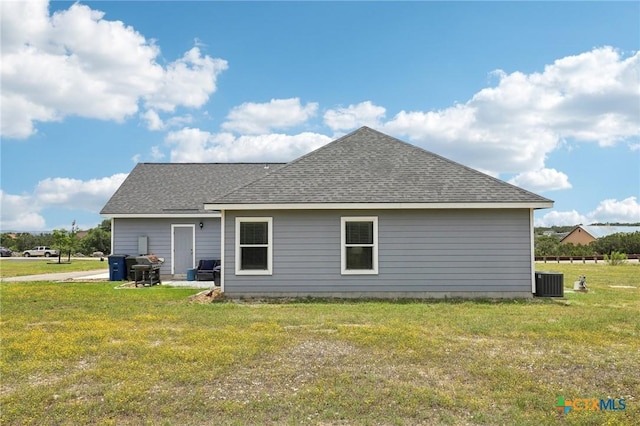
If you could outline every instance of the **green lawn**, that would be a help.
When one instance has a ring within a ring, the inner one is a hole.
[[[640,264],[615,267],[603,265],[538,265],[537,269],[564,272],[566,288],[581,274],[586,275],[590,293],[566,293],[566,300],[496,301],[301,301],[294,303],[191,303],[188,298],[198,290],[158,287],[116,290],[113,283],[0,283],[2,298],[0,376],[2,381],[0,422],[4,425],[53,424],[173,424],[482,424],[529,425],[640,424]],[[563,417],[554,409],[558,399],[625,398],[626,410],[615,411],[573,410]]]
[[[67,258],[64,256],[59,264],[57,256],[56,258],[18,259],[4,258],[0,258],[0,277],[4,278],[11,277],[32,275],[65,272],[83,271],[103,269],[108,271],[108,263],[106,259],[102,262],[98,259],[72,259],[70,263],[67,263]]]

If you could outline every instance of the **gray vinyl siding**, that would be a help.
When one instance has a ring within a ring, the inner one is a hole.
[[[532,278],[530,219],[530,209],[469,210],[446,210],[316,211],[295,211],[225,212],[225,257],[224,261],[225,293],[232,296],[251,295],[345,295],[349,293],[362,296],[394,293],[403,297],[423,297],[427,294],[474,296],[530,297]],[[378,216],[378,237],[379,265],[377,275],[341,275],[340,220],[341,216]],[[235,275],[235,217],[273,217],[273,274],[269,276]]]
[[[180,218],[172,219],[116,219],[113,224],[113,241],[112,254],[138,255],[138,236],[148,236],[148,251],[166,260],[161,269],[161,274],[166,275],[171,274],[172,265],[171,242],[171,229],[173,224],[195,224],[195,252],[196,266],[199,259],[221,259],[220,226],[220,218],[184,219]],[[203,229],[199,227],[199,222],[203,222]]]

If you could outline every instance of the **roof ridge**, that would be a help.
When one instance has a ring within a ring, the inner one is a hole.
[[[135,165],[248,165],[271,164],[287,164],[287,162],[263,162],[258,161],[254,162],[140,162]]]
[[[327,146],[332,145],[339,141],[356,132],[360,130],[365,128],[369,129],[368,127],[364,126],[347,134],[303,155],[291,161],[286,163],[281,163],[285,165],[274,172],[270,172],[263,176],[257,178],[245,184],[241,185],[226,193],[221,195],[210,203],[215,203],[216,200],[223,198],[232,193],[249,186],[273,174],[289,167],[293,164],[297,163],[307,157],[314,153],[318,152],[326,148]]]
[[[333,140],[322,146],[303,155],[291,161],[286,163],[280,170],[285,169],[301,161],[311,155],[322,151],[350,136],[364,129],[366,129],[382,134],[381,132],[378,132],[366,126],[363,126],[349,133],[344,135],[337,139]]]

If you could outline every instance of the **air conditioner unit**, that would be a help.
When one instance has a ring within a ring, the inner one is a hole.
[[[535,277],[536,290],[535,295],[538,297],[564,297],[563,273],[535,271]]]

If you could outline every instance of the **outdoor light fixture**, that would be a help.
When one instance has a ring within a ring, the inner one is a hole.
[[[204,225],[203,222],[200,222],[199,225],[200,229],[202,229]]]

